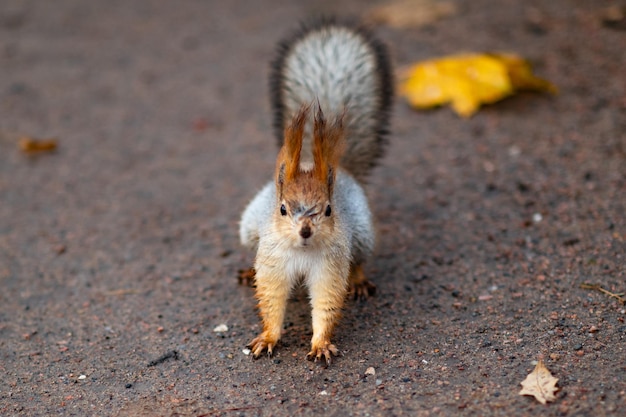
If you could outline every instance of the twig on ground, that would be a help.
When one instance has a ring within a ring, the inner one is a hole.
[[[626,299],[622,297],[625,294],[621,293],[614,293],[605,289],[599,284],[582,283],[581,285],[580,283],[580,288],[585,289],[590,289],[599,291],[609,296],[610,297],[615,298],[621,302],[621,303],[626,305]]]
[[[243,406],[241,407],[235,407],[231,408],[221,409],[212,410],[204,414],[195,417],[207,417],[214,414],[219,414],[227,412],[231,412],[249,410],[262,408],[259,406]]]
[[[147,367],[152,367],[161,364],[170,359],[178,360],[179,359],[179,355],[177,351],[175,350],[171,350],[166,353],[160,357],[148,363]]]
[[[121,296],[129,294],[138,294],[140,291],[137,289],[130,288],[126,288],[124,289],[120,289],[103,292],[107,296]]]

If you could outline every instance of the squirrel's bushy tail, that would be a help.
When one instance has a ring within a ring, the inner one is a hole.
[[[340,165],[359,180],[363,180],[370,170],[384,153],[393,86],[391,69],[386,48],[363,27],[347,22],[340,22],[334,19],[319,19],[302,26],[298,31],[280,44],[277,57],[273,63],[270,81],[272,106],[274,113],[274,125],[279,143],[282,146],[284,130],[304,105],[319,105],[326,118],[343,117],[345,132],[345,150]],[[313,132],[313,119],[306,123],[303,150],[303,160],[311,159],[311,143]]]

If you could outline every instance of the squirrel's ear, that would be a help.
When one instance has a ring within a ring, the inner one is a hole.
[[[344,140],[343,115],[339,116],[332,124],[328,125],[325,119],[319,103],[315,118],[314,129],[313,157],[314,159],[314,176],[321,182],[326,182],[329,190],[329,194],[332,194],[337,168],[344,149]]]
[[[304,128],[308,113],[308,107],[303,107],[294,117],[290,124],[285,128],[284,135],[284,142],[278,156],[276,170],[276,181],[281,188],[284,183],[293,180],[299,172],[300,168],[300,159],[303,142]]]

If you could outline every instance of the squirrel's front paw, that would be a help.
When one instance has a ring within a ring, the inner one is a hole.
[[[273,353],[273,348],[275,347],[278,340],[269,337],[269,335],[265,332],[263,332],[251,342],[248,345],[253,355],[254,359],[258,359],[263,352],[263,351],[267,350],[268,357],[271,357]]]
[[[338,357],[339,352],[336,346],[330,343],[330,341],[325,341],[316,346],[313,344],[311,351],[307,355],[307,359],[315,362],[320,361],[323,357],[325,361],[327,366],[331,364],[331,354]]]

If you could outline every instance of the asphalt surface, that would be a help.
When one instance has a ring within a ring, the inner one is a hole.
[[[623,416],[626,402],[626,306],[604,292],[579,287],[584,283],[596,284],[613,293],[626,292],[626,35],[623,22],[602,23],[607,7],[624,2],[564,0],[519,2],[514,0],[458,2],[455,14],[421,28],[377,27],[376,34],[390,45],[395,66],[462,51],[511,51],[531,59],[538,74],[559,86],[559,96],[524,93],[485,108],[468,121],[457,117],[448,107],[419,113],[395,100],[389,151],[366,185],[379,230],[377,252],[364,269],[379,291],[369,302],[349,302],[334,341],[343,353],[329,368],[305,360],[311,333],[306,293],[298,292],[290,303],[283,341],[274,358],[254,360],[242,351],[260,329],[252,289],[237,284],[237,270],[251,265],[253,255],[238,246],[238,218],[246,203],[271,175],[276,154],[266,82],[275,43],[306,17],[320,13],[364,16],[376,2],[196,1],[2,1],[0,9],[0,416],[99,415],[193,416],[347,415],[468,416]],[[520,384],[540,358],[559,381],[557,399],[546,406],[519,394]],[[21,136],[58,139],[57,152],[26,156],[17,146]],[[226,332],[213,331],[224,323]]]

